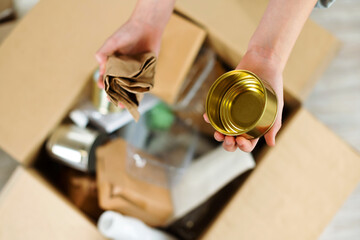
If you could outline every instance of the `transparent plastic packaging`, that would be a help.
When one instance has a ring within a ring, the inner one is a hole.
[[[198,135],[197,131],[184,124],[180,119],[174,118],[171,124],[162,129],[152,123],[151,111],[141,116],[138,123],[133,122],[126,127],[125,132],[125,138],[128,143],[127,152],[127,170],[130,175],[153,184],[168,188],[175,184],[189,165],[194,157],[197,144]]]

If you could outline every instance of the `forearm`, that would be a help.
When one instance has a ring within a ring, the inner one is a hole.
[[[138,22],[148,27],[151,32],[152,30],[154,34],[161,36],[164,30],[166,25],[169,20],[174,8],[175,0],[138,0],[136,6],[130,19]]]
[[[269,59],[272,62],[282,71],[287,61],[291,51],[302,28],[305,22],[309,16],[316,2],[316,0],[270,0],[267,8],[258,26],[249,43],[248,52],[255,52],[262,57]]]

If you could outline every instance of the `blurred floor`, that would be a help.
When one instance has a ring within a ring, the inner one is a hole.
[[[319,81],[305,103],[305,107],[339,136],[360,153],[360,13],[360,0],[337,0],[331,8],[327,9],[315,9],[312,14],[311,18],[334,34],[341,40],[343,44],[339,53],[332,62]],[[321,236],[320,240],[360,240],[360,183],[357,188],[337,214]]]
[[[317,84],[305,103],[305,107],[356,150],[360,153],[360,13],[360,0],[339,0],[329,9],[315,9],[312,14],[311,18],[321,25],[326,28],[342,40],[343,45],[338,55],[331,64]],[[340,210],[321,236],[320,240],[360,240],[360,183],[358,187]],[[18,164],[0,149],[0,190],[17,165]]]
[[[15,169],[18,164],[15,160],[14,160],[1,149],[0,150],[0,191],[5,184],[12,173]]]
[[[342,42],[342,46],[339,53],[325,72],[306,101],[305,106],[318,118],[360,153],[360,13],[360,1],[356,0],[338,0],[330,9],[315,9],[311,17],[315,21],[338,37]]]

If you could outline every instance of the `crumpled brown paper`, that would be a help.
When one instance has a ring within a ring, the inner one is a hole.
[[[125,215],[131,216],[140,219],[150,226],[164,226],[172,214],[173,208],[170,191],[171,190],[135,178],[129,175],[126,169],[127,147],[127,142],[122,139],[116,139],[96,149],[97,163],[97,182],[99,198],[99,203],[101,208],[107,210],[112,210],[117,211]]]
[[[144,93],[149,91],[154,86],[154,80],[156,61],[156,57],[154,53],[144,53],[130,56],[126,55],[113,55],[108,58],[104,78],[105,91],[109,97],[111,102],[117,106],[120,102],[124,105],[137,122],[140,116],[140,115],[137,109]]]

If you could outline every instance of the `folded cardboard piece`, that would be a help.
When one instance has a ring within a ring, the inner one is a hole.
[[[123,55],[113,55],[109,57],[106,66],[104,77],[105,90],[111,102],[116,106],[123,104],[137,122],[140,116],[140,115],[137,109],[144,93],[149,92],[154,85],[155,70],[156,62],[156,56],[152,53],[144,53],[131,56]]]
[[[101,147],[96,151],[97,159],[97,178],[99,193],[99,203],[102,208],[108,210],[114,210],[126,215],[139,218],[150,226],[163,226],[172,214],[173,210],[171,197],[169,189],[154,185],[135,178],[129,175],[126,170],[127,152],[127,144],[125,140],[121,139],[117,139],[112,141]]]

